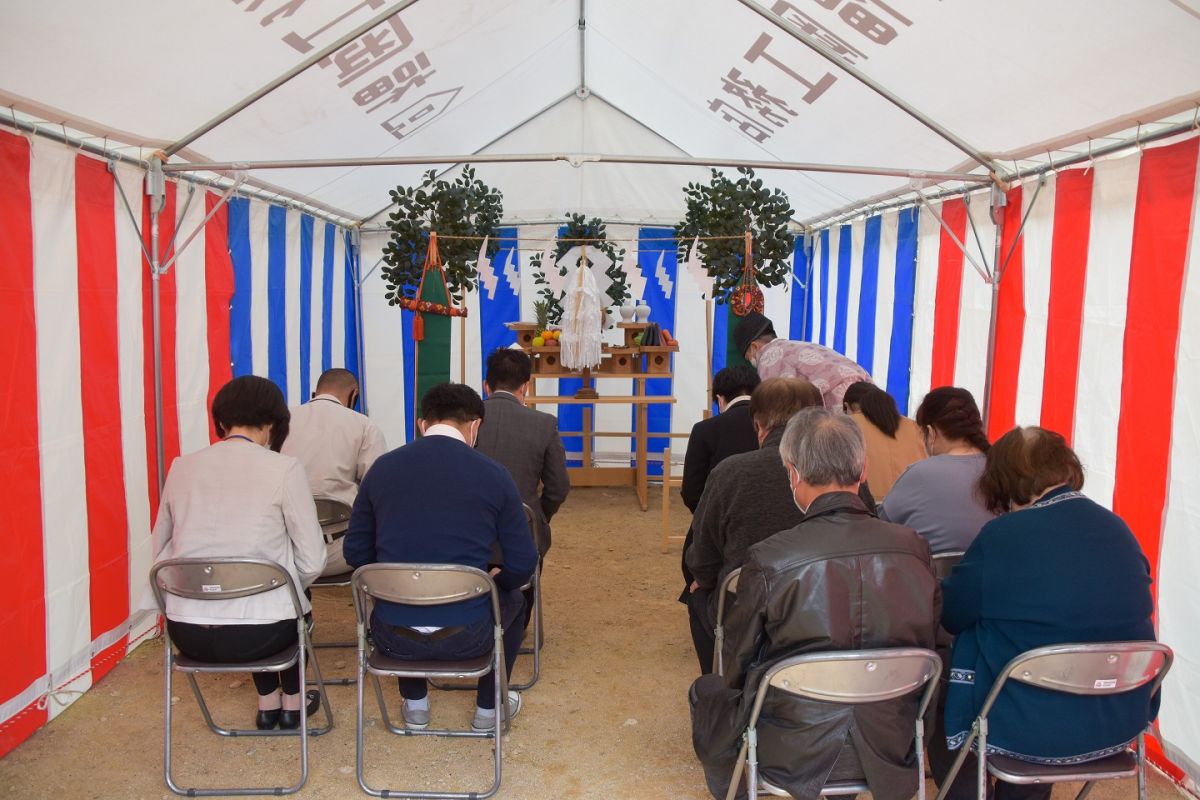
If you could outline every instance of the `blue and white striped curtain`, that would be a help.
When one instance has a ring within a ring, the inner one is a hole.
[[[231,357],[234,376],[253,374],[269,377],[281,387],[288,403],[294,405],[309,400],[317,378],[326,369],[340,366],[359,374],[357,319],[356,257],[348,231],[298,211],[245,198],[235,198],[229,201],[229,245],[235,276],[235,291],[231,305]]]

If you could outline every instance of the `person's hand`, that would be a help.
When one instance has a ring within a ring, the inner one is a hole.
[[[693,581],[689,587],[689,593],[693,593],[699,589],[700,587],[697,581]]]

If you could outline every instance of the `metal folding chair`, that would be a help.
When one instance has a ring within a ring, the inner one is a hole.
[[[527,682],[511,684],[512,688],[519,690],[527,690],[536,684],[540,676],[540,656],[543,643],[543,630],[541,580],[541,565],[540,560],[529,582],[520,588],[522,592],[532,589],[533,600],[532,619],[534,642],[533,647],[521,647],[518,655],[533,655],[533,670],[530,678]],[[523,504],[524,509],[531,536],[534,540],[536,547],[536,535],[535,531],[536,519],[533,509],[527,504]]]
[[[718,595],[716,617],[714,631],[714,660],[715,674],[723,676],[723,653],[724,631],[723,622],[728,596],[732,595],[736,596],[741,568],[737,568],[728,573],[722,583]]]
[[[1139,800],[1146,798],[1144,732],[1138,734],[1134,752],[1128,750],[1094,761],[1062,766],[1034,763],[1003,756],[987,754],[988,714],[1007,682],[1013,680],[1047,690],[1079,695],[1108,696],[1131,692],[1150,683],[1156,693],[1173,661],[1173,650],[1158,642],[1137,641],[1056,645],[1027,651],[1009,661],[992,686],[968,735],[942,784],[938,800],[948,792],[973,745],[977,744],[977,786],[979,799],[986,798],[988,773],[1005,782],[1024,785],[1085,781],[1075,800],[1083,800],[1097,781],[1122,779],[1136,776]]]
[[[166,615],[165,594],[196,600],[214,601],[234,599],[286,588],[295,609],[297,622],[297,643],[268,658],[250,662],[202,662],[175,653],[168,632],[164,630],[165,673],[164,688],[164,777],[169,788],[175,793],[190,796],[234,795],[276,795],[293,793],[304,787],[308,773],[308,736],[324,734],[333,727],[333,718],[316,658],[311,643],[296,585],[286,570],[274,562],[257,559],[223,558],[191,558],[167,560],[156,564],[150,572],[150,581],[160,613]],[[254,736],[300,736],[301,774],[298,782],[290,787],[241,787],[213,789],[179,787],[172,774],[171,753],[173,677],[175,672],[186,673],[207,725],[216,734],[231,737]],[[295,731],[224,728],[215,723],[195,677],[199,673],[281,672],[297,663],[303,679],[307,663],[311,663],[316,684],[321,693],[326,722],[324,726],[310,729],[303,690],[301,708],[301,726]]]
[[[348,529],[351,507],[344,502],[328,497],[314,496],[314,503],[316,507],[318,518],[326,544],[331,544],[344,536]],[[330,589],[350,586],[352,570],[341,574],[319,577],[311,584],[310,589]],[[356,640],[334,641],[313,643],[314,648],[352,649],[356,647]],[[326,679],[326,685],[350,686],[355,683],[354,677]]]
[[[939,581],[944,580],[952,571],[962,558],[966,551],[947,551],[933,554],[932,559],[935,576]]]
[[[918,800],[925,800],[925,786],[923,767],[924,716],[933,697],[942,668],[941,661],[935,651],[918,648],[893,648],[887,649],[810,653],[785,659],[770,668],[761,679],[730,784],[726,800],[735,798],[745,764],[749,800],[757,800],[759,792],[787,797],[787,792],[762,780],[759,775],[757,757],[757,723],[768,692],[773,689],[808,699],[839,704],[866,704],[896,699],[925,687],[919,703],[914,724],[915,762],[918,766],[916,793]],[[821,790],[821,796],[861,793],[871,791],[865,780],[828,782]]]
[[[508,730],[507,707],[507,682],[504,666],[502,629],[498,590],[490,576],[481,570],[461,565],[376,563],[360,567],[353,575],[352,584],[357,620],[358,641],[356,763],[358,783],[364,792],[377,797],[435,798],[441,800],[481,800],[495,794],[500,786],[502,770],[502,733]],[[364,770],[364,686],[368,673],[372,680],[383,723],[390,732],[404,736],[436,736],[470,738],[490,738],[494,740],[494,780],[489,788],[481,792],[439,792],[371,788],[366,781]],[[409,661],[390,658],[369,643],[367,637],[373,601],[381,601],[416,606],[448,605],[480,597],[489,594],[494,623],[494,643],[491,651],[478,657],[461,661]],[[428,729],[418,730],[396,725],[390,720],[380,680],[381,676],[408,678],[477,679],[491,671],[494,675],[497,713],[493,730]]]

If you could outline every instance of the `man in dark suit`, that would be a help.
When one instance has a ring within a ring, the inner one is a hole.
[[[485,420],[480,427],[476,448],[507,468],[515,481],[523,501],[534,511],[538,555],[544,557],[551,544],[550,520],[567,497],[570,487],[563,444],[559,436],[555,416],[525,407],[524,401],[530,382],[532,365],[529,356],[520,350],[501,348],[489,354],[484,388],[487,394]]]
[[[511,673],[523,633],[519,620],[525,608],[519,588],[531,578],[538,559],[515,483],[504,468],[473,448],[484,412],[483,400],[469,386],[446,383],[431,387],[421,400],[420,439],[378,458],[361,483],[344,542],[344,556],[351,567],[380,562],[461,564],[487,570],[496,544],[503,554],[503,564],[492,570],[500,595],[506,670]],[[376,646],[391,657],[404,660],[458,660],[489,652],[494,642],[494,625],[487,597],[480,597],[456,604],[423,608],[378,602],[372,614],[371,628]],[[407,728],[427,728],[430,716],[426,681],[402,677],[399,682]],[[477,730],[489,730],[495,725],[495,685],[489,673],[478,680],[476,712],[471,725]],[[510,719],[520,710],[520,694],[510,690],[505,709]]]
[[[713,391],[719,414],[694,424],[688,440],[680,494],[690,512],[695,513],[710,472],[715,466],[727,457],[759,449],[759,442],[750,413],[750,396],[760,381],[755,369],[746,365],[722,368],[713,378]],[[679,599],[686,605],[689,587],[694,579],[686,560],[687,552],[693,541],[694,531],[690,526],[683,545],[681,564],[684,581],[684,590]]]

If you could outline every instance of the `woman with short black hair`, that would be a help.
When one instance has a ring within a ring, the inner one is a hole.
[[[1057,644],[1155,639],[1149,563],[1129,528],[1119,517],[1081,494],[1084,475],[1079,460],[1060,434],[1032,426],[1009,431],[989,449],[978,488],[985,506],[1002,515],[986,524],[944,584],[942,624],[955,638],[945,709],[945,740],[951,750],[960,747],[1003,665],[1027,650]],[[1006,686],[989,713],[988,752],[1037,763],[1058,764],[1085,763],[1123,750],[1155,717],[1157,702],[1146,688],[1110,697],[1053,693],[1015,682]],[[1022,787],[998,783],[995,798],[1050,798],[1050,786]],[[949,797],[975,797],[975,765],[965,763]],[[935,775],[944,775],[953,753],[931,745],[930,756]]]
[[[212,404],[213,423],[220,441],[174,460],[167,477],[153,533],[157,561],[179,558],[240,557],[270,560],[286,569],[301,591],[320,575],[325,563],[325,545],[306,475],[298,460],[277,453],[287,435],[290,415],[278,386],[263,377],[241,376],[220,388]],[[166,596],[166,625],[172,641],[184,655],[199,661],[222,662],[252,661],[272,656],[297,641],[295,607],[285,586],[275,590],[245,598],[211,601]],[[252,673],[258,696],[257,728],[297,728],[300,722],[301,678],[297,665],[279,673]],[[315,713],[320,696],[308,697],[308,714]],[[312,611],[307,598],[300,595],[305,614]]]

